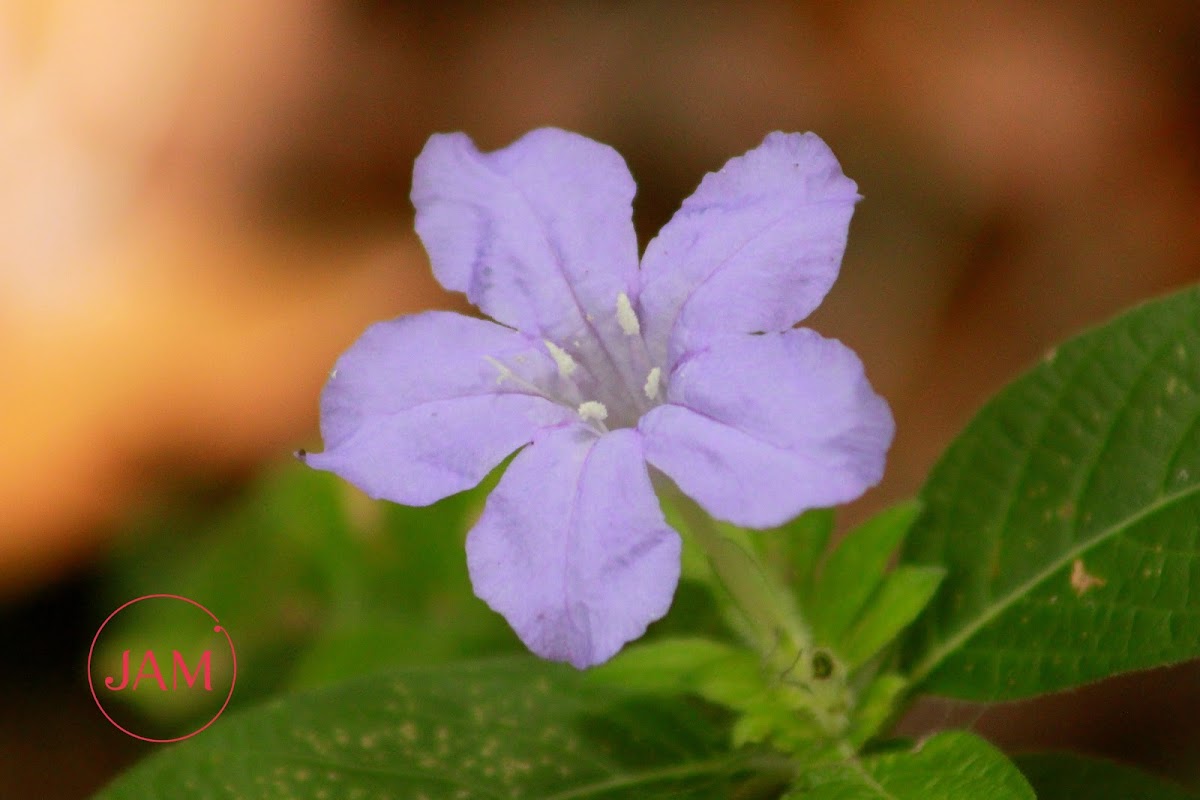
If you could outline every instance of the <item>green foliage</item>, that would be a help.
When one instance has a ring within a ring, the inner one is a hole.
[[[1098,759],[1063,753],[1049,753],[1017,757],[1016,762],[1036,791],[1040,800],[1140,800],[1200,800],[1200,794],[1193,793],[1159,778],[1129,767]]]
[[[691,694],[735,712],[738,716],[731,732],[731,742],[736,747],[749,744],[769,743],[779,750],[808,760],[834,747],[811,712],[814,702],[813,693],[790,678],[790,664],[781,672],[775,663],[747,649],[715,641],[692,637],[633,644],[608,663],[589,672],[586,679],[591,684],[638,692],[665,694]]]
[[[222,720],[203,735],[156,753],[99,794],[97,800],[186,800],[190,798],[281,797],[314,800],[325,798],[603,798],[730,797],[735,779],[747,772],[744,760],[729,753],[723,724],[704,709],[684,702],[647,699],[587,684],[575,671],[523,657],[449,667],[404,669],[300,694]]]
[[[835,522],[835,511],[831,508],[809,510],[787,525],[754,534],[753,541],[766,563],[773,565],[782,583],[793,588],[799,597],[805,597],[812,593],[817,565],[825,551],[833,531]]]
[[[1014,764],[984,740],[966,732],[949,732],[936,735],[912,749],[850,759],[811,771],[802,776],[793,791],[786,795],[785,800],[965,800],[1034,800],[1035,794]]]
[[[774,531],[752,532],[715,522],[678,493],[663,498],[668,519],[684,533],[683,577],[672,612],[609,663],[586,674],[527,658],[451,663],[520,647],[503,621],[472,596],[462,542],[498,472],[480,488],[421,510],[368,501],[332,476],[294,465],[276,472],[202,525],[176,513],[144,522],[154,536],[135,537],[118,559],[113,602],[163,590],[192,597],[216,612],[239,645],[239,702],[284,688],[303,689],[263,707],[227,715],[200,736],[159,752],[104,791],[100,798],[298,797],[541,797],[546,798],[785,797],[789,800],[1021,800],[1083,797],[1200,800],[1197,795],[1126,767],[1072,755],[1023,756],[1016,765],[978,736],[959,731],[881,750],[878,739],[916,693],[925,691],[982,701],[1017,699],[1200,654],[1200,288],[1150,303],[1064,345],[989,402],[940,460],[917,500],[886,510],[828,549],[834,512],[815,510]],[[161,616],[143,615],[109,644],[161,639],[176,625],[166,603]],[[154,698],[147,710],[185,715]],[[751,644],[733,644],[728,628]]]
[[[897,638],[929,603],[945,574],[945,570],[939,567],[901,566],[888,574],[872,596],[869,604],[842,639],[841,650],[849,668],[854,669],[864,664]]]
[[[682,572],[685,579],[700,581],[710,587],[717,611],[727,627],[755,648],[764,651],[782,644],[795,647],[806,641],[807,631],[794,596],[783,580],[782,570],[769,568],[762,560],[759,541],[774,532],[753,532],[713,520],[691,499],[678,490],[668,489],[660,493],[660,501],[668,520],[680,533],[683,541]]]
[[[942,568],[926,566],[904,566],[888,571],[889,563],[911,528],[920,510],[918,502],[910,501],[885,510],[848,534],[828,556],[818,573],[807,582],[809,588],[801,594],[804,614],[812,626],[815,642],[836,652],[846,669],[855,670],[863,666],[891,644],[928,604],[944,575]]]
[[[823,566],[805,605],[818,640],[825,643],[838,643],[862,613],[884,577],[889,561],[906,536],[919,511],[919,504],[911,501],[883,511],[849,534],[830,555]]]
[[[827,558],[817,577],[814,572],[832,528],[832,516],[827,510],[806,514],[794,524],[801,541],[797,548],[778,543],[790,530],[752,533],[726,525],[715,526],[690,502],[668,494],[676,521],[686,533],[687,549],[705,553],[709,564],[694,567],[694,576],[707,569],[709,581],[719,580],[726,590],[717,592],[728,625],[754,647],[752,651],[700,637],[678,637],[634,644],[597,672],[594,679],[647,691],[691,693],[738,713],[732,732],[734,745],[767,744],[802,760],[813,760],[850,742],[860,745],[873,738],[892,717],[908,681],[894,672],[877,675],[876,657],[912,622],[933,596],[944,571],[930,567],[908,566],[888,571],[888,563],[916,517],[918,505],[910,501],[880,514],[847,536]],[[797,566],[807,571],[793,579],[803,589],[795,591],[784,579]],[[816,638],[809,633],[809,624],[815,624]]]
[[[691,693],[717,704],[736,709],[743,708],[757,698],[763,688],[761,663],[754,653],[746,649],[721,642],[693,637],[632,644],[607,663],[585,673],[585,680],[590,683],[642,693]]]
[[[887,672],[876,676],[859,697],[845,738],[846,742],[856,748],[860,748],[881,732],[884,728],[898,713],[900,702],[909,685],[907,679],[896,673]]]
[[[414,509],[369,501],[336,477],[291,462],[265,475],[237,498],[218,509],[177,501],[169,511],[146,512],[112,558],[111,607],[141,595],[167,591],[194,599],[212,610],[231,634],[238,653],[239,677],[234,706],[251,701],[289,685],[316,685],[362,674],[385,665],[434,663],[460,658],[515,651],[520,647],[503,621],[472,596],[463,555],[464,532],[483,501],[482,490],[451,497],[429,508]],[[118,652],[133,643],[168,641],[179,628],[175,604],[160,603],[135,616],[118,616],[104,641]],[[195,695],[128,692],[121,699],[137,704],[142,713],[167,723],[189,719],[190,708],[178,705]]]
[[[1143,306],[1065,344],[988,403],[941,459],[921,493],[925,508],[904,548],[903,563],[946,567],[948,573],[943,588],[908,638],[906,662],[914,681],[928,691],[974,700],[1005,700],[1063,689],[1123,672],[1200,656],[1200,424],[1200,289],[1191,289]]]

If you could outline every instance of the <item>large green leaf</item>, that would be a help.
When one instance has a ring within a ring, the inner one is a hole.
[[[785,800],[966,800],[1034,800],[1034,793],[1016,766],[984,740],[970,733],[955,731],[936,735],[910,750],[897,751],[843,762],[809,772],[800,779]]]
[[[1138,308],[1067,343],[989,402],[940,460],[921,494],[926,507],[905,544],[903,562],[946,566],[949,573],[936,599],[908,635],[906,663],[914,682],[933,692],[975,700],[1013,699],[1066,688],[1121,672],[1200,656],[1200,289],[1191,289]]]
[[[1022,755],[1015,760],[1035,789],[1039,800],[1137,800],[1200,800],[1200,794],[1190,792],[1176,785],[1133,768],[1098,759],[1064,753]]]
[[[725,726],[706,708],[676,700],[636,699],[624,692],[589,685],[574,670],[524,657],[448,667],[410,668],[296,695],[223,719],[201,735],[155,754],[101,792],[98,800],[282,797],[316,800],[323,798],[588,798],[727,797],[739,762],[727,751]]]

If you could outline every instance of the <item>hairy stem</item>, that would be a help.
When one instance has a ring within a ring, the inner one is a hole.
[[[672,485],[668,491],[671,504],[677,509],[694,541],[705,554],[715,574],[743,617],[755,645],[765,657],[786,653],[798,655],[809,650],[812,643],[812,634],[792,602],[786,589],[779,584],[753,551],[722,534],[713,519],[692,500]]]

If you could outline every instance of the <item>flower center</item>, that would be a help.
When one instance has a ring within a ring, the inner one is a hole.
[[[637,314],[628,296],[624,292],[617,294],[611,317],[601,320],[588,319],[595,334],[559,343],[543,340],[542,344],[556,366],[556,375],[547,379],[529,380],[516,373],[520,371],[493,359],[487,359],[499,370],[498,382],[507,382],[574,410],[582,420],[601,434],[617,428],[634,427],[642,415],[663,401],[665,390],[662,368],[651,363]]]

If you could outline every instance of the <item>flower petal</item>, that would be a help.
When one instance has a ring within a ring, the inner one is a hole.
[[[670,379],[667,404],[651,410],[638,424],[645,437],[646,458],[716,517],[747,527],[764,528],[781,524],[805,510],[851,501],[880,480],[895,427],[887,403],[870,388],[857,355],[839,342],[824,338],[807,328],[760,335],[726,334],[713,339],[709,347],[682,361]]]
[[[526,391],[512,380],[501,381],[497,363],[516,366],[526,378],[547,386],[556,370],[551,359],[522,335],[493,323],[448,312],[427,312],[373,325],[339,360],[321,396],[321,425],[326,451],[304,457],[308,465],[336,473],[374,497],[411,505],[425,505],[473,486],[513,451],[532,440],[539,429],[576,419],[571,409]]]
[[[540,657],[568,662],[581,669],[607,660],[668,610],[680,572],[680,538],[665,522],[650,483],[642,455],[641,436],[627,428],[598,437],[582,426],[570,426],[545,435],[516,457],[487,502],[483,515],[467,539],[468,566],[476,594],[505,617],[524,643]]]
[[[768,135],[759,147],[726,163],[720,171],[709,175],[647,248],[642,263],[641,305],[647,342],[654,362],[670,366],[705,333],[776,331],[788,329],[812,312],[820,303],[837,277],[855,202],[859,199],[854,181],[846,178],[830,148],[816,135],[775,133]]]
[[[622,158],[615,150],[582,136],[557,129],[534,130],[506,148],[482,154],[464,133],[433,135],[415,162],[412,199],[417,210],[416,229],[430,256],[435,275],[447,289],[465,292],[469,300],[496,320],[565,347],[591,330],[591,319],[615,319],[617,294],[633,292],[637,280],[637,244],[630,208],[636,187]]]

